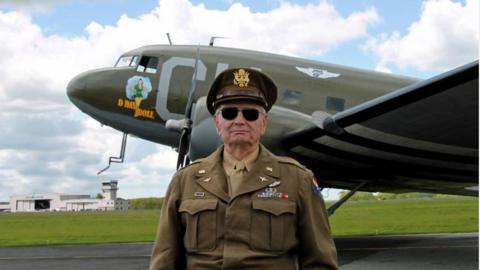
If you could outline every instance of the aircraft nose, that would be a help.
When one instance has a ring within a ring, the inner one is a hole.
[[[86,87],[86,77],[81,74],[72,79],[68,84],[67,87],[67,95],[70,99],[71,101],[75,103],[75,101],[81,99],[81,97]]]

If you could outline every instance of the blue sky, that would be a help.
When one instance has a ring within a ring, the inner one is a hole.
[[[427,78],[477,59],[479,34],[478,0],[424,0],[392,1],[370,0],[349,1],[267,0],[224,1],[178,0],[42,0],[1,0],[0,8],[0,49],[4,56],[0,60],[0,120],[3,128],[0,134],[0,201],[7,201],[10,195],[46,192],[97,194],[102,180],[119,179],[119,195],[126,198],[162,196],[175,169],[176,153],[164,146],[129,137],[125,165],[115,165],[104,175],[96,177],[96,172],[105,166],[109,156],[118,154],[122,135],[118,131],[105,127],[81,112],[69,102],[65,94],[66,84],[76,75],[86,70],[112,65],[121,53],[139,46],[150,44],[167,43],[165,32],[170,32],[175,44],[206,44],[212,35],[230,37],[218,41],[218,46],[236,47],[289,55],[349,66],[423,78]],[[336,198],[337,191],[326,191],[327,198]]]

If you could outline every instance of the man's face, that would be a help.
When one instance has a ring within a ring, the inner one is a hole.
[[[267,122],[267,115],[262,107],[256,104],[241,102],[237,102],[233,103],[228,103],[222,104],[215,115],[215,119],[216,129],[224,144],[232,146],[235,145],[251,145],[258,144],[261,136],[265,133]],[[240,112],[245,109],[254,109],[259,111],[258,119],[251,121],[246,120],[243,112]],[[235,108],[239,110],[235,118],[231,120],[225,119],[222,115],[222,110],[230,109]]]

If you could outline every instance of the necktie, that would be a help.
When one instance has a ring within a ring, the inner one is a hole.
[[[236,195],[238,191],[244,176],[246,174],[245,163],[242,161],[240,161],[235,164],[233,171],[230,176],[230,196],[232,196]]]

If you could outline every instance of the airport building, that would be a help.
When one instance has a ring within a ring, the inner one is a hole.
[[[93,198],[88,195],[74,195],[53,193],[22,195],[13,196],[10,198],[9,211],[14,212],[56,211],[109,211],[118,210],[123,211],[128,210],[128,200],[117,198],[118,182],[119,181],[114,180],[102,183],[102,198]]]
[[[3,212],[10,211],[10,203],[8,202],[0,202],[0,212]]]

